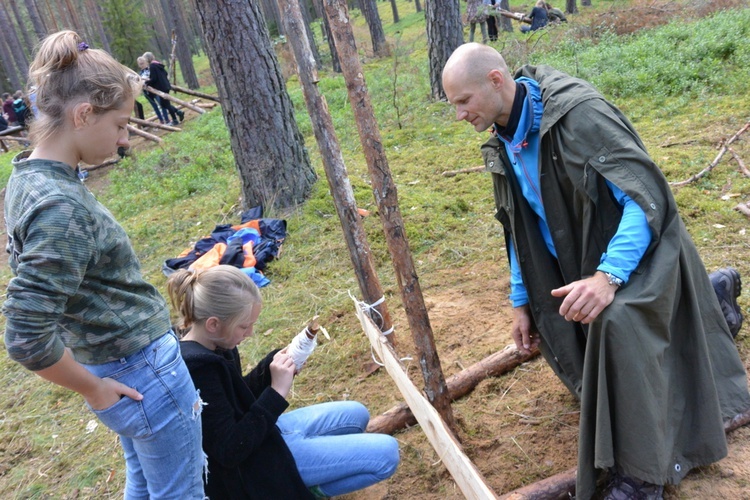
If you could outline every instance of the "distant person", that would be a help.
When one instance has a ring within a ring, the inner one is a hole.
[[[315,404],[284,413],[293,379],[305,361],[293,359],[292,347],[271,351],[254,369],[244,375],[237,345],[253,335],[253,327],[261,312],[262,302],[258,288],[247,274],[234,266],[220,265],[201,271],[179,270],[169,277],[167,289],[183,328],[189,329],[182,339],[182,354],[205,405],[202,412],[204,450],[208,456],[207,495],[213,499],[291,499],[324,498],[342,495],[364,488],[390,477],[395,471],[399,462],[398,441],[389,435],[365,432],[370,417],[367,409],[356,401],[340,401]],[[306,339],[307,331],[299,333]]]
[[[544,3],[547,10],[548,16],[550,22],[567,22],[567,19],[563,11],[557,8],[553,7],[548,3]]]
[[[163,64],[155,59],[153,53],[149,52],[145,52],[142,57],[148,62],[149,77],[145,84],[166,94],[171,91],[171,85],[169,81],[167,72]],[[170,100],[157,95],[155,96],[162,108],[162,117],[166,120],[168,115],[172,117],[171,126],[177,126],[184,118],[184,112],[175,108]]]
[[[489,9],[491,9],[486,21],[489,41],[497,41],[498,37],[498,21],[495,15],[491,14],[495,11],[495,6],[498,0],[489,0]]]
[[[18,120],[16,116],[15,112],[13,108],[13,99],[10,93],[7,92],[2,94],[2,99],[3,103],[2,105],[3,113],[7,114],[7,119],[9,126],[13,127],[18,126]]]
[[[544,0],[538,0],[532,10],[527,16],[532,22],[530,26],[525,25],[521,26],[520,31],[526,33],[540,29],[546,26],[549,18],[545,2]]]
[[[32,116],[29,104],[22,91],[19,90],[14,93],[12,106],[15,114],[18,125],[27,128],[29,119]]]
[[[101,50],[92,49],[73,31],[61,31],[43,39],[29,68],[29,84],[35,87],[39,117],[31,122],[33,149],[15,156],[4,202],[10,268],[14,276],[8,283],[3,312],[6,318],[4,340],[9,357],[46,380],[79,393],[95,416],[118,435],[126,461],[124,499],[204,499],[202,476],[205,461],[201,446],[200,399],[181,356],[166,303],[156,288],[143,279],[138,258],[124,229],[77,177],[78,163],[101,164],[119,148],[129,146],[127,126],[136,96],[141,92],[140,77]]]
[[[164,124],[168,123],[168,117],[160,107],[159,103],[157,102],[158,96],[144,89],[143,94],[144,96],[151,105],[160,123]],[[137,63],[140,69],[140,75],[144,82],[148,82],[150,78],[149,64],[144,56],[137,57]]]
[[[467,7],[466,11],[467,21],[470,25],[470,32],[469,37],[470,41],[474,40],[476,25],[479,23],[482,35],[482,43],[487,43],[488,38],[486,22],[488,17],[488,6],[491,0],[465,0],[467,3]]]
[[[5,130],[9,127],[8,116],[5,112],[0,115],[0,131],[4,131]]]

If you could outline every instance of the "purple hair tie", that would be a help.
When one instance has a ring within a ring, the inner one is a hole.
[[[78,49],[79,51],[83,51],[89,48],[89,46],[87,43],[83,42],[82,42],[78,44]]]

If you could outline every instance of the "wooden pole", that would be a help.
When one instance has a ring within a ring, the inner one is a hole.
[[[519,21],[524,23],[531,24],[532,20],[521,13],[514,13],[500,8],[496,8],[497,13],[502,16]]]
[[[398,202],[397,189],[390,170],[364,77],[349,18],[346,0],[323,0],[324,8],[328,18],[345,81],[371,178],[373,191],[392,261],[425,384],[427,398],[441,416],[450,429],[455,431],[456,426],[452,411],[450,397],[440,363],[427,310],[410,250]]]
[[[161,97],[177,103],[182,105],[203,115],[206,111],[203,109],[169,94],[165,93],[145,84],[144,89],[157,95]]]
[[[134,125],[127,124],[128,131],[134,134],[145,138],[154,142],[161,143],[163,142],[161,138],[155,135],[148,133],[133,126]]]
[[[501,351],[495,353],[472,365],[468,368],[450,377],[446,382],[452,402],[473,391],[482,380],[507,373],[521,364],[539,355],[539,351],[536,349],[526,356],[516,349],[515,345],[509,345]],[[378,416],[371,418],[367,427],[367,432],[391,434],[399,430],[415,424],[416,420],[408,406],[404,403],[400,403]]]
[[[133,117],[130,117],[129,120],[131,122],[142,126],[158,128],[171,131],[180,131],[183,129],[169,125],[158,123],[154,123],[150,121],[137,118]]]
[[[375,270],[371,252],[356,204],[331,116],[324,98],[317,87],[318,79],[315,60],[311,54],[298,0],[278,0],[280,9],[284,12],[283,23],[287,38],[291,42],[298,66],[298,72],[314,133],[321,155],[327,178],[361,292],[365,301],[373,307],[370,316],[382,331],[386,332],[392,330],[392,323],[384,298],[384,293]],[[391,342],[395,342],[395,335],[391,333],[388,337]]]
[[[468,500],[496,500],[497,496],[487,484],[481,473],[466,455],[462,448],[437,411],[411,381],[392,347],[365,314],[359,304],[355,304],[357,315],[373,349],[383,362],[386,370],[414,413],[426,437],[461,491]]]
[[[28,137],[10,136],[3,136],[2,135],[1,140],[10,140],[20,142],[30,142]]]
[[[189,89],[173,84],[171,84],[172,90],[202,98],[217,102],[217,103],[221,103],[220,99],[216,96],[201,92]]]

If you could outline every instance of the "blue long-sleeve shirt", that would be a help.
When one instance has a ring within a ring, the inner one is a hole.
[[[539,228],[548,249],[552,255],[557,256],[546,218],[539,183],[539,128],[543,112],[543,104],[538,85],[535,81],[527,78],[519,78],[516,83],[526,86],[526,95],[515,132],[512,138],[499,134],[499,138],[503,141],[521,190],[522,194],[538,217]],[[610,241],[597,269],[614,275],[626,282],[639,263],[650,243],[651,236],[645,214],[637,204],[619,188],[607,180],[607,185],[615,198],[623,208],[623,214],[617,232]],[[510,298],[515,308],[528,303],[528,296],[521,274],[514,245],[511,240],[510,246],[511,288]]]

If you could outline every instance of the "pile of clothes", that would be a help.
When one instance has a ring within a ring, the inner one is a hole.
[[[262,205],[250,209],[242,213],[240,223],[236,225],[217,225],[209,236],[201,239],[194,246],[183,251],[179,256],[165,261],[162,272],[167,276],[179,269],[201,270],[221,264],[231,265],[239,268],[249,275],[259,288],[271,282],[263,273],[268,263],[277,258],[286,235],[286,220],[262,218]]]

